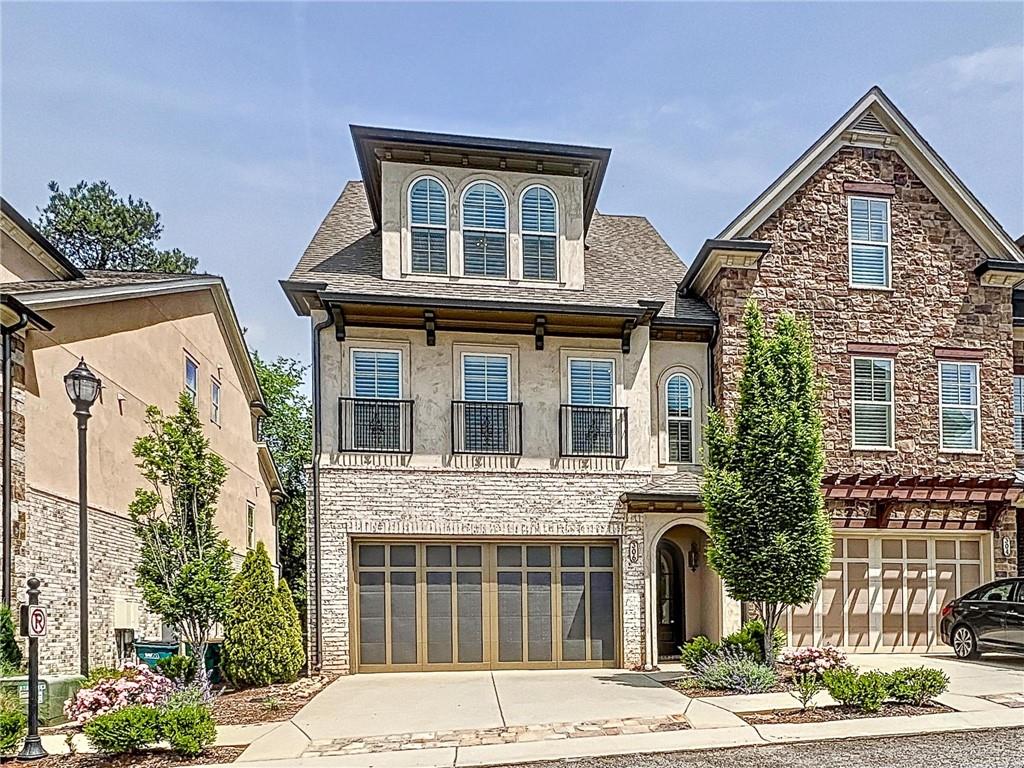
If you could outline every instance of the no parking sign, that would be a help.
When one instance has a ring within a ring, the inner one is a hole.
[[[45,607],[38,605],[23,605],[21,619],[21,635],[33,638],[43,637],[47,634],[48,620],[47,612]]]

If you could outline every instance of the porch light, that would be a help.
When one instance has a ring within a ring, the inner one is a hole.
[[[86,364],[83,358],[75,369],[64,376],[64,381],[67,394],[75,408],[75,412],[88,414],[100,391],[101,381]]]
[[[700,553],[698,545],[695,540],[691,543],[688,555],[688,564],[691,571],[695,573],[698,569],[700,562]]]

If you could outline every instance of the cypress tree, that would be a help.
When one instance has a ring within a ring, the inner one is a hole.
[[[731,598],[752,602],[765,625],[765,659],[774,664],[773,635],[785,608],[810,602],[821,578],[827,573],[832,554],[832,533],[821,490],[824,465],[822,420],[819,402],[820,384],[815,371],[808,326],[785,313],[778,320],[773,334],[768,334],[759,307],[751,300],[745,309],[744,322],[747,338],[737,406],[730,421],[719,410],[711,413],[707,430],[705,475],[702,493],[710,534],[709,563],[719,573]]]
[[[280,578],[278,585],[278,598],[281,604],[286,620],[286,652],[282,657],[282,682],[293,682],[305,663],[305,654],[300,617],[289,586],[285,578]]]
[[[18,642],[11,609],[3,604],[0,608],[0,662],[9,667],[20,671],[23,660],[22,650]]]

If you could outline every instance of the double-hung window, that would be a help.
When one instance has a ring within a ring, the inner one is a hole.
[[[1013,382],[1014,435],[1014,444],[1016,452],[1024,452],[1024,376],[1019,375],[1015,375]]]
[[[188,393],[194,405],[197,403],[198,393],[198,379],[199,367],[197,362],[186,354],[185,360],[184,375],[184,381],[185,389]]]
[[[401,353],[396,350],[372,350],[356,349],[351,352],[351,397],[348,417],[350,421],[350,449],[364,451],[400,451],[403,447],[405,410],[401,401]]]
[[[951,451],[977,451],[980,447],[980,418],[979,363],[939,362],[940,393],[940,433],[942,450]]]
[[[891,272],[890,233],[890,203],[888,199],[869,197],[849,197],[849,244],[850,284],[855,287],[890,288]]]
[[[508,274],[507,241],[507,205],[504,195],[494,184],[487,182],[477,182],[469,186],[464,194],[462,204],[463,255],[463,271],[465,275],[499,278],[506,278]]]
[[[670,375],[665,385],[668,446],[668,459],[670,463],[693,463],[693,387],[688,377],[680,373]]]
[[[893,359],[856,357],[852,359],[853,376],[852,427],[854,448],[871,450],[892,449],[894,445]]]
[[[424,177],[413,183],[409,192],[409,209],[411,240],[411,270],[415,273],[438,274],[448,274],[448,201],[446,189],[439,181],[431,177]]]
[[[553,193],[545,187],[532,186],[525,191],[522,197],[520,209],[520,218],[522,239],[523,277],[527,279],[554,281],[558,278],[557,249],[558,232],[557,223],[557,205]]]
[[[246,545],[248,550],[253,550],[255,547],[255,505],[251,502],[246,502]]]
[[[612,360],[577,359],[568,361],[568,386],[570,413],[569,422],[572,454],[597,456],[617,454],[619,446],[615,432],[616,422],[614,408],[614,364]]]
[[[221,385],[219,381],[211,378],[211,420],[214,424],[221,425]]]
[[[454,412],[456,416],[454,428],[461,429],[461,451],[474,453],[507,453],[519,437],[511,435],[513,429],[518,430],[517,411],[514,415],[511,401],[510,356],[503,354],[464,353],[462,357],[462,380],[463,402],[458,404]]]

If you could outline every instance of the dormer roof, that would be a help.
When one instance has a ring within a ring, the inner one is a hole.
[[[381,161],[389,161],[463,167],[492,171],[502,170],[582,177],[583,181],[584,229],[589,229],[611,151],[605,148],[415,131],[354,125],[350,128],[367,200],[375,231],[381,227]]]

